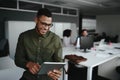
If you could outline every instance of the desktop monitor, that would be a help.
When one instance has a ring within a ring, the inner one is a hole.
[[[80,49],[81,49],[85,50],[82,52],[89,52],[88,49],[92,48],[94,43],[93,38],[92,36],[87,36],[85,37],[81,37],[80,40]]]

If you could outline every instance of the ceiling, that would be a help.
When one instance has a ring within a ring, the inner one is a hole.
[[[25,0],[28,1],[34,1],[48,3],[57,5],[69,7],[78,8],[83,15],[105,15],[103,14],[108,15],[112,15],[110,14],[114,15],[112,14],[119,15],[120,13],[120,0]]]

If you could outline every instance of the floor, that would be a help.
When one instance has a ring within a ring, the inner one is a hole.
[[[14,64],[14,60],[9,57],[10,56],[6,56],[4,57],[0,57],[0,80],[19,80],[22,75],[24,71],[24,69],[18,67]],[[6,76],[7,76],[7,77],[6,78]]]

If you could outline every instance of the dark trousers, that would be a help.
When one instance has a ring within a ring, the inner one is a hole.
[[[22,77],[21,76],[20,80],[28,80],[26,78]]]
[[[22,80],[38,80],[36,79],[38,78],[34,79],[27,78],[23,76],[19,79]]]

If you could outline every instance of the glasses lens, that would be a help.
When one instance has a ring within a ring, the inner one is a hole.
[[[52,24],[48,24],[39,20],[40,23],[44,26],[52,27],[54,25]]]

